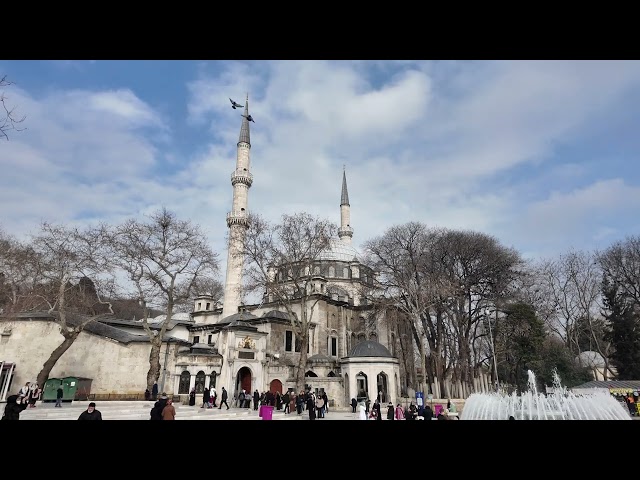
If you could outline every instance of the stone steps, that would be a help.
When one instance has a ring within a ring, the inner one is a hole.
[[[30,420],[60,420],[77,419],[80,414],[87,409],[89,401],[75,402],[71,404],[65,403],[59,408],[53,403],[39,403],[36,408],[23,410],[19,419]],[[98,410],[102,413],[103,419],[119,419],[123,420],[132,419],[149,419],[149,412],[154,404],[150,402],[120,402],[96,402]],[[175,404],[177,417],[184,420],[193,419],[197,420],[248,417],[254,416],[259,418],[255,410],[237,409],[224,410],[212,409],[203,409]]]

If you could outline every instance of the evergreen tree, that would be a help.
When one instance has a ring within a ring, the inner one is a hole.
[[[611,358],[613,364],[616,368],[619,380],[635,380],[640,378],[640,317],[636,311],[634,302],[619,292],[619,286],[605,277],[603,281],[603,299],[606,310],[604,314],[609,323],[607,331],[607,339],[614,345],[614,352]]]

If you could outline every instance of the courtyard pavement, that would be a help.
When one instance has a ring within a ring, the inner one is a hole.
[[[198,406],[191,406],[179,404],[174,404],[176,411],[176,420],[262,420],[257,410],[233,407],[228,410],[224,408],[203,409]],[[96,401],[96,409],[101,412],[103,420],[149,420],[150,412],[154,402],[150,401]],[[48,403],[38,402],[36,408],[28,408],[20,413],[20,420],[76,420],[81,413],[87,409],[89,401],[74,401],[70,403],[65,402],[62,407],[55,407],[55,403]],[[322,420],[358,420],[358,414],[353,414],[350,409],[332,410]],[[288,414],[273,409],[272,420],[284,420],[291,421],[296,420],[309,421],[308,412]],[[0,404],[1,409],[5,404]]]

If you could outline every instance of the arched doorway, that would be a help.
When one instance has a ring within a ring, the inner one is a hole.
[[[204,392],[205,382],[205,378],[206,376],[204,371],[200,371],[196,374],[195,383],[195,390],[197,394],[201,394]]]
[[[182,372],[180,376],[179,387],[178,393],[181,394],[188,394],[189,392],[189,388],[191,379],[191,375],[189,371],[186,370]]]
[[[236,382],[236,395],[240,393],[241,390],[250,393],[252,392],[251,375],[251,370],[247,367],[242,367],[238,372]]]
[[[357,398],[357,402],[364,401],[368,398],[368,380],[367,375],[360,371],[356,376],[356,386]]]
[[[281,381],[277,379],[275,379],[270,382],[270,389],[269,391],[274,394],[278,391],[282,396],[283,392],[283,386]]]
[[[377,396],[380,402],[385,403],[390,400],[388,393],[388,377],[384,372],[380,372],[377,376]]]
[[[351,396],[350,391],[349,375],[345,372],[344,381],[344,399],[345,405],[350,405],[351,400],[350,399]]]

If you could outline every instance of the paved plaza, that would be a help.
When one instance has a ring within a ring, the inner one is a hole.
[[[225,407],[221,409],[204,409],[197,406],[191,406],[179,404],[174,404],[176,411],[176,420],[263,420],[253,408],[245,409],[232,407],[227,411]],[[96,409],[102,413],[103,420],[150,420],[150,411],[153,406],[154,402],[150,401],[96,401]],[[55,407],[55,402],[49,403],[38,402],[37,408],[28,408],[20,413],[20,420],[76,420],[81,413],[87,409],[89,401],[74,401],[70,403],[63,403],[62,407]],[[272,420],[303,421],[309,421],[308,412],[288,414],[273,409]],[[321,421],[328,420],[358,420],[358,414],[353,414],[349,408],[329,412]],[[4,404],[0,402],[0,409],[4,409]]]

